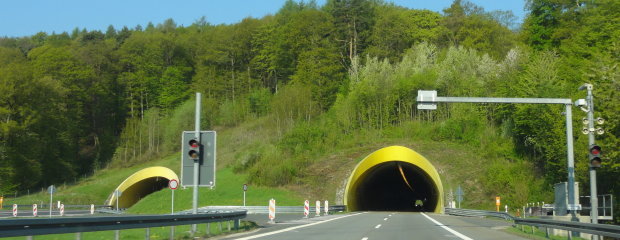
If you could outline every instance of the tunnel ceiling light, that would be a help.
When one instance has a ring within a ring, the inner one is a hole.
[[[410,189],[412,191],[414,191],[410,184],[406,178],[406,177],[402,168],[401,164],[399,162],[398,165],[397,163],[398,167],[398,168],[403,179],[406,184]]]

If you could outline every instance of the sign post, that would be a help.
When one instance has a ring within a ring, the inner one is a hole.
[[[197,215],[198,209],[198,187],[207,187],[214,188],[215,182],[216,135],[215,131],[200,131],[201,103],[201,93],[196,92],[195,117],[195,131],[183,131],[182,136],[181,178],[180,182],[184,187],[193,187],[192,202],[192,213]],[[196,232],[196,224],[192,224],[191,231],[192,235]]]
[[[200,159],[194,159],[193,164],[193,186],[194,184],[193,192],[192,213],[197,214],[198,203],[199,171]],[[200,120],[201,98],[201,93],[196,93],[195,129],[195,137],[199,143],[201,142],[200,133]],[[192,224],[192,237],[196,231],[196,224]]]
[[[584,124],[584,133],[588,134],[588,141],[590,148],[590,156],[592,156],[592,147],[596,147],[595,141],[595,137],[594,133],[596,130],[599,135],[604,133],[604,130],[600,127],[596,129],[594,127],[595,120],[594,117],[593,90],[593,85],[587,83],[578,88],[581,90],[587,90],[586,104],[587,108],[581,110],[587,110],[587,119],[586,117],[587,124]],[[599,161],[598,167],[596,164],[592,164],[592,158],[590,158],[591,163],[589,167],[590,179],[590,200],[591,206],[590,215],[591,223],[596,224],[598,223],[598,206],[597,185],[596,168],[601,166]],[[599,124],[603,124],[605,119],[599,118],[595,121]],[[593,235],[593,240],[597,240],[599,239],[598,235]],[[598,149],[600,155],[600,146]]]
[[[118,213],[119,209],[119,205],[120,197],[122,195],[122,191],[121,191],[118,189],[117,188],[114,192],[114,193],[116,197],[116,210]]]
[[[171,214],[174,215],[174,189],[175,191],[178,187],[178,180],[174,179],[171,179],[168,185],[171,190],[171,195],[172,193],[171,200]],[[175,226],[171,226],[170,229],[170,239],[173,239],[174,237]],[[193,226],[195,226],[194,224]]]
[[[174,189],[175,191],[178,187],[178,181],[175,179],[171,179],[168,185],[171,190],[171,214],[174,215]]]
[[[459,185],[456,191],[456,193],[458,204],[458,208],[461,208],[461,203],[463,200],[464,193],[460,185]]]
[[[246,191],[248,190],[248,186],[247,184],[243,184],[243,205],[245,208],[246,204]]]
[[[50,195],[49,213],[49,215],[50,219],[52,216],[52,212],[53,204],[52,206],[53,200],[52,201],[53,197],[54,192],[55,194],[56,189],[54,185],[50,185],[52,186],[49,186],[47,190]]]
[[[499,208],[501,204],[500,203],[500,197],[498,196],[497,195],[495,199],[496,201],[496,211],[499,212]]]

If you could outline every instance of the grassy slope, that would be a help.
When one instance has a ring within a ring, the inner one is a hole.
[[[261,130],[260,121],[254,121],[244,125],[243,127],[226,129],[218,132],[218,154],[217,185],[215,189],[201,188],[199,200],[200,205],[242,205],[242,185],[247,177],[243,174],[233,174],[228,165],[234,160],[237,147],[232,148],[227,146],[241,146],[245,149],[252,148],[246,145],[254,142],[258,139],[268,139],[274,136],[268,132]],[[61,201],[67,204],[103,204],[109,195],[121,182],[132,174],[144,168],[155,166],[161,166],[168,167],[180,175],[180,157],[178,152],[160,159],[155,159],[151,161],[126,168],[117,168],[113,166],[96,172],[96,174],[85,179],[74,185],[67,185],[57,186],[58,191],[54,196],[54,202]],[[277,199],[278,204],[290,205],[303,203],[303,199],[286,188],[251,186],[250,184],[246,200],[248,205],[266,205],[271,198]],[[129,210],[133,213],[166,213],[170,211],[170,189],[149,195]],[[15,203],[20,204],[49,203],[49,194],[44,191],[15,198],[5,197],[4,206]],[[191,189],[184,190],[180,189],[175,192],[175,210],[191,209],[191,199],[192,193]]]
[[[123,169],[108,169],[100,171],[76,185],[59,187],[58,191],[54,196],[54,202],[61,201],[67,204],[103,204],[108,195],[126,178],[140,169],[153,166],[166,166],[179,173],[178,153],[165,158]],[[233,174],[229,168],[222,168],[217,171],[218,184],[213,190],[201,187],[199,201],[201,206],[208,205],[242,205],[242,185],[246,176]],[[269,198],[276,198],[280,204],[297,204],[303,200],[289,191],[278,188],[260,187],[250,186],[246,200],[248,205],[267,205]],[[132,213],[168,213],[170,209],[171,191],[166,189],[147,196],[128,211]],[[49,194],[41,192],[13,199],[9,198],[5,200],[5,205],[14,204],[49,203]],[[175,192],[175,211],[191,208],[192,189],[180,189]]]

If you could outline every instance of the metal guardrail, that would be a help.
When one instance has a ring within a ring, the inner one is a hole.
[[[445,208],[445,214],[461,216],[478,217],[493,217],[502,218],[508,220],[513,220],[516,218],[505,212],[486,211],[482,210],[463,209],[457,208]]]
[[[249,214],[267,214],[269,210],[268,211],[268,206],[210,206],[206,207],[200,208],[197,210],[200,212],[204,211],[223,210],[245,210]],[[276,206],[276,213],[304,213],[304,206]],[[342,212],[346,211],[346,205],[334,205],[328,207],[329,212]],[[310,213],[315,213],[316,209],[313,205],[309,209]],[[179,213],[191,212],[191,210],[187,210],[185,211]],[[324,212],[323,208],[320,208],[321,212]]]
[[[212,212],[193,215],[150,215],[128,216],[100,217],[49,218],[33,219],[13,219],[0,221],[0,237],[30,236],[52,234],[73,233],[99,231],[117,230],[141,228],[150,228],[155,227],[185,225],[226,221],[235,220],[235,226],[237,229],[239,220],[247,216],[246,211],[222,211],[220,212]]]
[[[585,233],[609,237],[620,238],[620,226],[616,225],[587,223],[583,222],[564,221],[544,219],[522,218],[513,217],[507,213],[480,210],[445,208],[445,213],[451,215],[481,217],[500,217],[509,220],[513,220],[515,224],[533,226],[541,228],[556,229]]]
[[[586,223],[582,222],[562,221],[542,219],[535,219],[515,218],[514,220],[515,224],[533,226],[545,228],[566,230],[568,231],[586,233],[603,236],[609,237],[620,238],[620,226],[615,225]]]

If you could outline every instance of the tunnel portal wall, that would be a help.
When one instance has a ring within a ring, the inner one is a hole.
[[[440,177],[434,166],[424,157],[411,149],[400,146],[390,146],[376,151],[364,158],[355,168],[350,176],[345,189],[344,201],[350,211],[422,211],[439,213],[443,211],[443,189]]]

